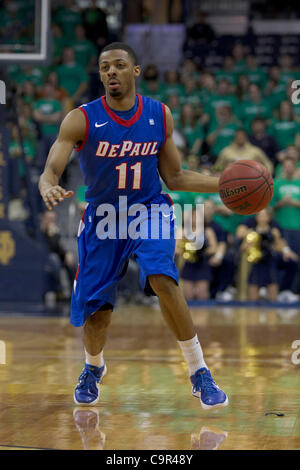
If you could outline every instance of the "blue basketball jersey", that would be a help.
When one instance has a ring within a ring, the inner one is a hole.
[[[161,193],[161,184],[158,172],[158,154],[166,139],[166,123],[165,108],[163,104],[145,96],[137,95],[137,104],[135,112],[131,118],[126,120],[121,117],[108,106],[105,96],[83,105],[78,108],[84,113],[86,120],[86,131],[84,139],[79,148],[75,148],[79,154],[80,165],[87,189],[85,194],[86,200],[94,206],[104,203],[109,203],[118,208],[119,196],[127,196],[127,204],[146,203]]]

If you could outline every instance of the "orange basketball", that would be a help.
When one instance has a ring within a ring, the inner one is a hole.
[[[262,164],[251,160],[240,160],[229,165],[221,174],[219,182],[219,193],[224,205],[237,214],[246,215],[254,214],[265,208],[269,203],[273,195],[274,188],[272,175]]]

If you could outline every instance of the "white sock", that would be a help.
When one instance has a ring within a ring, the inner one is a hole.
[[[178,341],[180,347],[183,353],[186,362],[188,366],[190,375],[192,375],[199,369],[203,367],[208,368],[204,360],[202,350],[197,334],[191,339],[184,341]]]
[[[89,354],[86,350],[87,349],[84,349],[85,353],[85,361],[86,363],[100,368],[104,366],[104,364],[103,351],[102,351],[97,355],[94,356]]]

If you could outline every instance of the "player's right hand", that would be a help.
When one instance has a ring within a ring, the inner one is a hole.
[[[63,202],[64,198],[72,197],[75,193],[72,191],[66,191],[65,189],[58,185],[49,188],[41,194],[47,209],[51,211],[53,208],[53,206],[57,206],[59,202]]]

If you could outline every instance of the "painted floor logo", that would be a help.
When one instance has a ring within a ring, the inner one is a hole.
[[[6,104],[6,86],[4,81],[0,80],[0,104]]]

